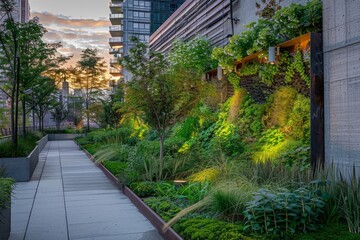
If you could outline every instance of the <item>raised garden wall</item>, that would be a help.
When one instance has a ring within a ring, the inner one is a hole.
[[[25,182],[30,180],[33,173],[38,163],[39,159],[39,155],[41,151],[45,146],[48,141],[48,136],[45,136],[37,142],[38,145],[34,148],[32,152],[26,157],[4,158],[0,158],[0,167],[4,167],[6,170],[6,177],[12,178],[16,180],[18,182]]]
[[[9,238],[10,233],[11,229],[11,208],[7,208],[5,209],[0,209],[0,239],[4,239],[4,240]]]
[[[0,167],[4,167],[6,170],[6,177],[12,178],[16,180],[18,182],[24,182],[29,181],[31,177],[33,172],[35,169],[39,159],[39,148],[37,145],[32,152],[26,157],[4,158],[0,158]]]
[[[54,141],[69,140],[73,140],[77,137],[83,136],[83,134],[48,134],[48,140],[50,141]]]

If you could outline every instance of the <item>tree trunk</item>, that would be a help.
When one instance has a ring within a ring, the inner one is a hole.
[[[89,116],[89,106],[88,99],[86,103],[86,108],[87,122],[87,132],[91,131],[90,130],[90,128],[89,123],[90,125]]]
[[[18,139],[18,126],[19,120],[18,122],[19,112],[19,101],[20,83],[20,58],[18,57],[16,57],[16,63],[17,61],[16,70],[16,84],[15,103],[15,126],[14,130],[15,138],[15,142],[14,146],[16,152],[17,151]]]
[[[164,141],[165,137],[164,134],[159,134],[160,142],[160,152],[159,163],[159,167],[158,180],[161,180],[163,176],[162,177],[163,173],[164,157]]]
[[[16,56],[14,56],[14,60],[13,65],[14,63],[13,77],[13,81],[11,95],[11,129],[12,143],[15,150],[17,146],[17,139],[15,121],[15,107],[16,89],[16,66],[17,62],[16,60]]]
[[[25,106],[26,102],[23,96],[22,105],[22,111],[23,121],[22,123],[23,127],[22,125],[23,138],[26,138],[26,110]]]

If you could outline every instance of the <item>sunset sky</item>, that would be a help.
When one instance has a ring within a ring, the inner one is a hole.
[[[29,0],[31,11],[31,17],[39,17],[42,24],[48,29],[48,33],[45,35],[45,39],[50,42],[62,42],[63,48],[59,50],[63,54],[70,55],[74,54],[74,58],[72,59],[70,64],[74,65],[77,60],[78,60],[82,50],[88,47],[93,48],[98,48],[107,63],[109,60],[109,56],[108,51],[109,47],[108,42],[110,35],[108,31],[108,27],[110,24],[108,17],[109,13],[110,13],[108,5],[109,0]]]

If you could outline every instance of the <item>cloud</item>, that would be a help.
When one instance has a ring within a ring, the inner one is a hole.
[[[72,55],[74,56],[67,65],[76,65],[76,63],[80,58],[82,50],[89,48],[97,48],[99,51],[99,55],[101,55],[108,64],[108,62],[110,57],[108,53],[109,46],[108,43],[108,39],[110,35],[108,31],[109,21],[104,19],[83,19],[71,18],[66,16],[53,14],[46,12],[32,12],[32,17],[39,17],[41,23],[48,31],[43,38],[48,42],[61,42],[63,47],[58,49],[59,53],[69,56]]]
[[[81,19],[71,18],[66,16],[60,15],[56,15],[46,12],[32,12],[32,17],[37,17],[39,18],[41,23],[45,26],[54,24],[61,25],[69,25],[75,27],[90,27],[88,26],[95,27],[105,27],[109,26],[109,20],[103,19],[104,18],[98,19]]]

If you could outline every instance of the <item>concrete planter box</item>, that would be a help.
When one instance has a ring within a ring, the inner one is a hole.
[[[48,141],[48,135],[45,136],[37,142],[37,144],[39,148],[39,152],[41,152],[47,143]]]
[[[11,208],[6,208],[8,209],[0,209],[0,239],[4,239],[4,240],[8,239],[10,234],[11,228]]]
[[[18,182],[25,182],[30,180],[39,160],[39,148],[37,145],[32,152],[26,157],[8,158],[0,158],[0,167],[4,167],[6,170],[6,177],[12,178],[16,180]]]
[[[48,140],[50,141],[54,141],[69,140],[73,140],[77,137],[80,137],[84,135],[82,134],[48,134]]]

